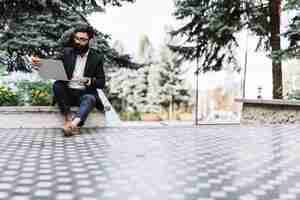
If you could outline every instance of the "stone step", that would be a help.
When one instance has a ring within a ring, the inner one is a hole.
[[[57,107],[49,106],[29,106],[17,107],[9,106],[7,107],[0,107],[0,128],[61,128],[63,125],[63,117],[60,113]],[[84,126],[88,128],[97,128],[105,126],[105,114],[95,109],[90,114]],[[78,107],[74,107],[70,110],[75,113],[78,109]]]

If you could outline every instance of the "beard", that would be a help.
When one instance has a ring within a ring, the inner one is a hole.
[[[81,55],[86,53],[89,49],[89,44],[83,45],[85,46],[78,44],[74,43],[73,46],[75,53],[75,54],[80,55],[81,53]]]

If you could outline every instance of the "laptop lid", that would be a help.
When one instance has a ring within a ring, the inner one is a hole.
[[[60,80],[67,81],[69,80],[66,73],[65,69],[61,60],[47,59],[41,59],[41,65],[39,69],[39,74],[42,78],[47,79]]]

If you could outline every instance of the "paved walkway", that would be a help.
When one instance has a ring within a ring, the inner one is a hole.
[[[105,200],[217,200],[221,199],[232,200],[295,200],[300,199],[300,125],[251,127],[244,127],[228,125],[224,126],[172,126],[126,126],[119,128],[109,128],[84,130],[83,134],[69,138],[62,137],[61,129],[0,129],[0,199],[25,200],[29,199],[46,200],[94,200],[98,199]]]

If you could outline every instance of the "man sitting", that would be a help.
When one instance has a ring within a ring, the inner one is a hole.
[[[76,28],[72,36],[72,47],[66,47],[58,58],[62,60],[67,76],[70,81],[55,81],[53,87],[54,97],[62,114],[64,117],[64,123],[63,130],[65,136],[70,136],[79,133],[81,127],[94,107],[100,110],[103,110],[103,106],[97,94],[97,88],[103,89],[105,85],[105,76],[103,66],[104,59],[97,51],[89,47],[90,41],[95,35],[93,28],[89,26],[81,26]],[[38,69],[41,63],[41,59],[37,57],[32,57],[32,64]],[[71,116],[70,106],[79,106],[79,110],[75,116]]]

